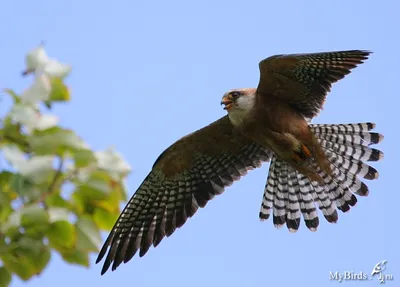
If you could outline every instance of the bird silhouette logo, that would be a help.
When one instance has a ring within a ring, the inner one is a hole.
[[[377,263],[374,267],[371,274],[371,278],[379,274],[379,276],[378,280],[379,280],[381,284],[385,283],[385,277],[383,273],[383,272],[386,268],[387,259],[382,261]]]

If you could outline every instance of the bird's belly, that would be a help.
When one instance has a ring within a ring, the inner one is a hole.
[[[243,125],[243,131],[246,135],[248,137],[259,144],[270,149],[282,158],[287,158],[291,156],[294,150],[298,150],[301,143],[306,144],[311,143],[312,135],[307,122],[301,115],[291,110],[281,106],[279,106],[272,109],[267,107],[257,111],[252,118],[247,118]]]
[[[297,148],[299,144],[299,140],[292,134],[288,132],[277,132],[267,128],[268,127],[257,127],[259,128],[254,128],[250,130],[245,130],[246,135],[254,141],[263,146],[272,150],[278,155],[283,157],[287,153],[291,153],[293,149]]]

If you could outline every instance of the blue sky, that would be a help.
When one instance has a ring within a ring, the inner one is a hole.
[[[271,220],[259,222],[258,214],[269,164],[251,173],[201,210],[179,230],[142,258],[135,258],[115,272],[100,276],[101,266],[92,264],[89,269],[68,265],[55,254],[44,273],[27,284],[15,279],[12,286],[98,286],[198,286],[322,286],[340,284],[329,280],[329,271],[363,271],[369,273],[378,261],[388,260],[387,271],[400,281],[399,222],[395,215],[400,196],[398,177],[398,109],[399,43],[398,36],[400,4],[396,1],[265,1],[76,1],[5,1],[1,4],[0,33],[2,40],[0,55],[0,86],[22,91],[32,80],[20,78],[25,53],[44,40],[49,55],[74,66],[68,82],[72,90],[72,103],[56,106],[54,111],[61,119],[62,125],[72,128],[94,148],[101,149],[113,144],[134,167],[128,181],[129,193],[133,194],[148,172],[159,153],[180,137],[217,119],[226,113],[219,104],[222,94],[231,88],[256,86],[259,78],[258,61],[273,54],[352,49],[368,49],[374,52],[369,60],[343,81],[335,85],[320,116],[315,119],[314,123],[342,123],[372,121],[377,123],[377,130],[386,136],[379,148],[385,152],[385,160],[374,165],[380,172],[380,179],[370,183],[370,196],[360,199],[356,207],[346,214],[341,214],[336,226],[323,221],[317,233],[308,232],[303,223],[298,233],[290,234],[285,227],[276,231]],[[376,280],[367,282],[345,282],[346,285],[377,286]],[[4,97],[0,103],[0,114],[9,108]]]

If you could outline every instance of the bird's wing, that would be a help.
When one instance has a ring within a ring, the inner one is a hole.
[[[345,77],[351,70],[368,58],[370,51],[350,50],[348,51],[326,52],[319,53],[301,54],[275,55],[265,59],[259,63],[260,75],[259,85],[257,90],[260,100],[267,100],[268,96],[273,96],[281,99],[289,103],[293,107],[303,114],[307,118],[312,118],[318,114],[324,103],[327,93],[330,91],[332,84]]]
[[[211,124],[179,140],[162,153],[153,166],[152,170],[129,201],[117,221],[100,252],[96,262],[101,261],[108,251],[102,271],[103,275],[112,263],[112,270],[116,269],[121,263],[129,261],[139,249],[139,256],[143,256],[148,250],[151,245],[157,246],[165,236],[169,236],[200,208],[205,206],[210,199],[223,192],[224,188],[245,175],[247,171],[260,166],[262,162],[270,160],[270,151],[249,140],[236,131],[230,122],[229,118],[225,116]]]

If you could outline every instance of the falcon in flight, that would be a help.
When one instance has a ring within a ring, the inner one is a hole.
[[[370,131],[376,126],[372,123],[342,124],[310,124],[310,120],[316,116],[322,108],[332,84],[343,78],[354,68],[368,58],[369,51],[353,50],[304,54],[276,55],[259,62],[260,78],[258,88],[234,89],[224,94],[221,103],[228,114],[211,124],[180,139],[164,151],[155,162],[150,172],[125,207],[99,253],[96,264],[105,257],[102,274],[111,266],[114,271],[122,262],[127,263],[139,250],[139,257],[144,256],[152,244],[155,248],[165,236],[169,236],[180,227],[213,197],[222,193],[226,187],[242,177],[250,170],[258,167],[264,162],[270,161],[269,172],[263,196],[259,216],[262,221],[271,217],[276,227],[286,226],[292,233],[299,229],[301,214],[308,229],[315,231],[319,225],[318,208],[328,222],[336,222],[338,218],[337,209],[346,212],[358,202],[355,194],[365,197],[368,193],[368,186],[358,178],[376,179],[379,173],[364,161],[377,161],[383,157],[383,153],[369,146],[383,140],[383,135]]]

